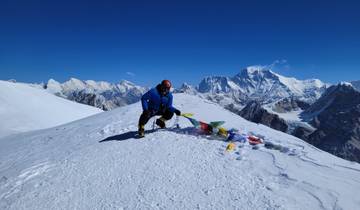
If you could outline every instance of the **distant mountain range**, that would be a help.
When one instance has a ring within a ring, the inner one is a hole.
[[[336,155],[345,159],[360,162],[360,93],[350,84],[342,83],[328,88],[321,98],[304,111],[304,115],[309,117],[311,119],[310,123],[317,129],[302,138],[320,149],[321,149]]]
[[[275,102],[290,97],[311,103],[317,100],[325,90],[327,85],[319,80],[315,79],[307,80],[299,80],[282,76],[264,67],[259,66],[247,67],[234,77],[210,76],[203,79],[198,86],[194,87],[185,83],[179,88],[174,90],[174,92],[184,92],[197,95],[219,103],[224,106],[231,104],[236,104],[243,107],[250,101],[256,100],[264,104]],[[50,79],[43,87],[51,93],[77,102],[94,106],[106,110],[110,110],[118,107],[137,102],[143,93],[149,89],[144,87],[138,86],[128,81],[124,80],[117,84],[105,82],[98,82],[91,80],[83,81],[73,78],[63,83]]]
[[[234,99],[244,105],[250,101],[256,100],[264,104],[275,102],[282,99],[292,97],[304,101],[313,102],[320,97],[325,90],[327,86],[326,84],[317,79],[305,80],[299,80],[282,76],[273,72],[265,67],[259,66],[253,66],[251,67],[247,67],[238,74],[233,77],[212,76],[204,78],[196,89],[201,93],[212,95],[217,94],[221,94]]]
[[[70,80],[63,83],[60,83],[52,79],[49,80],[43,87],[49,92],[61,97],[66,98],[70,100],[89,105],[97,107],[106,111],[118,107],[137,102],[141,97],[144,92],[147,91],[147,88],[141,87],[134,84],[128,81],[124,80],[117,84],[110,83],[101,81],[102,82],[98,82],[91,80],[83,81],[73,78],[70,79]]]

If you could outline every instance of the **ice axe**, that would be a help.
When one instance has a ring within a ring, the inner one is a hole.
[[[193,116],[195,114],[189,113],[182,113],[180,116],[187,118],[187,119]],[[176,116],[175,123],[174,122],[174,127],[178,128],[179,129],[180,128],[179,121],[179,116]]]

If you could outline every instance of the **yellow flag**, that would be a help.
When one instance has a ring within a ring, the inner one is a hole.
[[[186,117],[191,117],[195,114],[189,113],[182,113],[181,116]]]
[[[220,135],[224,137],[227,137],[228,133],[228,132],[225,128],[221,127],[220,126],[218,133],[218,135]]]

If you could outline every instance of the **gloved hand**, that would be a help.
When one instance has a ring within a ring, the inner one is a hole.
[[[177,109],[173,112],[178,116],[182,115],[181,114],[180,110],[177,110]]]

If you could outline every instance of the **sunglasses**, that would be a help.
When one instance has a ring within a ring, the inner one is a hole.
[[[161,92],[165,94],[170,92],[170,88],[166,87],[162,87],[161,90]]]

